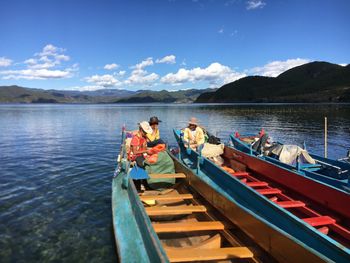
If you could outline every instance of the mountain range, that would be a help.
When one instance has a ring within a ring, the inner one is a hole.
[[[160,91],[153,91],[143,90],[133,91],[118,89],[104,89],[93,91],[83,91],[61,90],[49,90],[35,89],[16,86],[0,86],[0,103],[156,103],[154,102],[163,103],[191,103],[195,101],[198,96],[204,92],[209,92],[214,90],[212,89],[193,89],[174,91],[168,91],[164,90]]]
[[[233,103],[252,102],[256,103],[261,102],[274,102],[279,103],[288,102],[292,103],[297,102],[350,102],[350,65],[342,66],[325,62],[311,62],[288,70],[276,77],[249,76],[227,84],[223,86],[214,92],[203,93],[197,98],[196,103]]]
[[[16,86],[0,86],[0,103],[193,103],[244,103],[249,102],[256,103],[263,102],[267,103],[271,102],[275,103],[292,102],[350,102],[350,65],[342,66],[325,62],[311,62],[288,70],[276,77],[252,76],[245,77],[230,83],[224,85],[218,89],[191,89],[175,91],[169,91],[163,90],[159,91],[143,90],[134,91],[119,89],[104,89],[93,91],[53,90],[48,90],[27,88]]]

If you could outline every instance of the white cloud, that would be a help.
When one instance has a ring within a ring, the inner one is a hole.
[[[339,65],[344,67],[348,65],[347,63],[343,63],[339,64]]]
[[[206,68],[201,68],[199,67],[188,70],[183,68],[179,69],[177,73],[170,73],[161,78],[161,82],[165,84],[169,84],[173,85],[186,83],[187,82],[191,82],[208,81],[212,84],[222,84],[230,82],[246,76],[244,73],[240,73],[233,70],[229,67],[216,62],[210,65]]]
[[[171,64],[175,64],[176,62],[176,56],[174,55],[169,55],[164,57],[160,59],[158,59],[157,58],[156,63],[162,63]]]
[[[154,64],[153,59],[152,57],[149,57],[145,60],[144,60],[138,64],[137,64],[131,68],[139,69],[142,69],[148,66],[150,66]]]
[[[297,66],[303,65],[304,64],[310,62],[310,61],[311,60],[307,59],[295,58],[297,59],[289,59],[285,61],[274,61],[267,64],[261,67],[256,67],[248,71],[250,74],[263,76],[274,77],[275,77],[287,70]]]
[[[98,74],[91,76],[83,79],[89,83],[93,83],[96,85],[94,86],[111,87],[121,85],[121,82],[112,75],[107,74],[103,75],[96,75]]]
[[[0,67],[7,67],[11,65],[12,64],[12,60],[10,59],[8,59],[4,57],[0,57]]]
[[[111,64],[106,64],[104,67],[104,69],[108,70],[112,70],[117,68],[120,66],[114,63]]]
[[[134,69],[129,77],[125,82],[125,84],[139,84],[144,85],[151,86],[153,82],[157,80],[160,77],[155,73],[148,74],[148,72],[142,69],[137,69],[139,68],[135,69]]]
[[[26,79],[30,80],[37,79],[54,79],[67,78],[72,77],[72,73],[71,70],[58,70],[38,69],[26,69],[22,70],[16,70],[0,71],[0,74],[5,75],[2,79]]]
[[[222,28],[221,27],[218,31],[219,35],[220,34],[224,33],[224,29]]]
[[[33,58],[28,59],[23,62],[30,68],[35,69],[47,69],[52,68],[62,63],[70,60],[70,57],[64,54],[65,50],[65,49],[57,47],[51,44],[48,44],[43,48],[41,52],[35,53]]]
[[[250,0],[246,2],[247,6],[246,7],[247,10],[251,10],[255,9],[262,8],[266,5],[266,3],[260,0]]]
[[[78,64],[63,68],[61,64],[70,60],[70,57],[64,54],[65,49],[56,47],[50,43],[43,48],[41,52],[35,53],[33,57],[26,60],[23,62],[27,66],[23,69],[10,70],[4,71],[0,71],[0,74],[3,75],[2,79],[26,79],[30,80],[37,79],[52,79],[69,78],[73,76],[73,73],[79,70]],[[60,65],[60,68],[55,67]]]
[[[88,85],[86,86],[77,86],[69,88],[69,90],[73,90],[86,91],[94,91],[104,89],[106,88],[104,86],[92,85]]]
[[[122,77],[123,76],[126,74],[126,71],[119,71],[117,74],[117,75]]]

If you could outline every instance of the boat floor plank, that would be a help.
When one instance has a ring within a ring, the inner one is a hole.
[[[197,206],[177,206],[157,207],[146,207],[145,209],[148,215],[151,216],[171,215],[191,214],[195,212],[205,212],[207,211],[205,206],[199,205]]]
[[[238,258],[251,258],[255,255],[246,247],[229,247],[231,248],[208,249],[195,249],[191,248],[173,249],[165,249],[170,262],[179,262],[198,261],[221,260],[231,259]]]
[[[186,175],[183,173],[175,173],[173,174],[149,174],[150,178],[154,179],[158,179],[175,178],[186,178]]]
[[[328,216],[321,216],[317,217],[314,217],[302,219],[306,222],[312,226],[316,227],[317,226],[328,225],[335,224],[336,222],[336,220]]]
[[[208,221],[206,222],[189,222],[167,223],[155,223],[154,222],[153,227],[156,233],[161,233],[180,232],[203,231],[208,230],[224,230],[225,228],[224,224],[218,221]]]
[[[284,208],[292,208],[305,207],[305,203],[304,203],[300,201],[279,201],[277,202],[276,203],[276,204]]]
[[[173,194],[171,195],[144,195],[140,196],[141,201],[154,200],[178,200],[193,199],[193,195],[189,194]]]

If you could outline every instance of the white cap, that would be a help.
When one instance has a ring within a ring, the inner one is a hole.
[[[139,123],[139,125],[143,130],[145,132],[148,134],[152,134],[153,132],[153,131],[150,125],[149,126],[149,122],[145,121],[143,121]]]

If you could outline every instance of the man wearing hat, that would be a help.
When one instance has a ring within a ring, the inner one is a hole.
[[[187,147],[189,143],[190,148],[194,149],[194,150],[200,145],[204,144],[205,140],[204,133],[203,129],[198,126],[198,122],[196,118],[192,117],[189,121],[188,123],[188,127],[184,129],[184,141],[187,142],[185,145]]]
[[[147,135],[153,133],[152,129],[147,121],[143,121],[139,123],[139,128],[138,132],[133,135],[130,145],[131,147],[130,159],[136,161],[136,162],[139,167],[144,167],[144,160],[145,160],[144,156],[147,152]]]
[[[147,134],[147,146],[149,147],[153,147],[159,144],[164,144],[164,143],[160,138],[160,133],[158,127],[158,126],[161,121],[162,120],[159,120],[157,116],[154,116],[150,118],[149,123],[153,131],[151,134]]]

